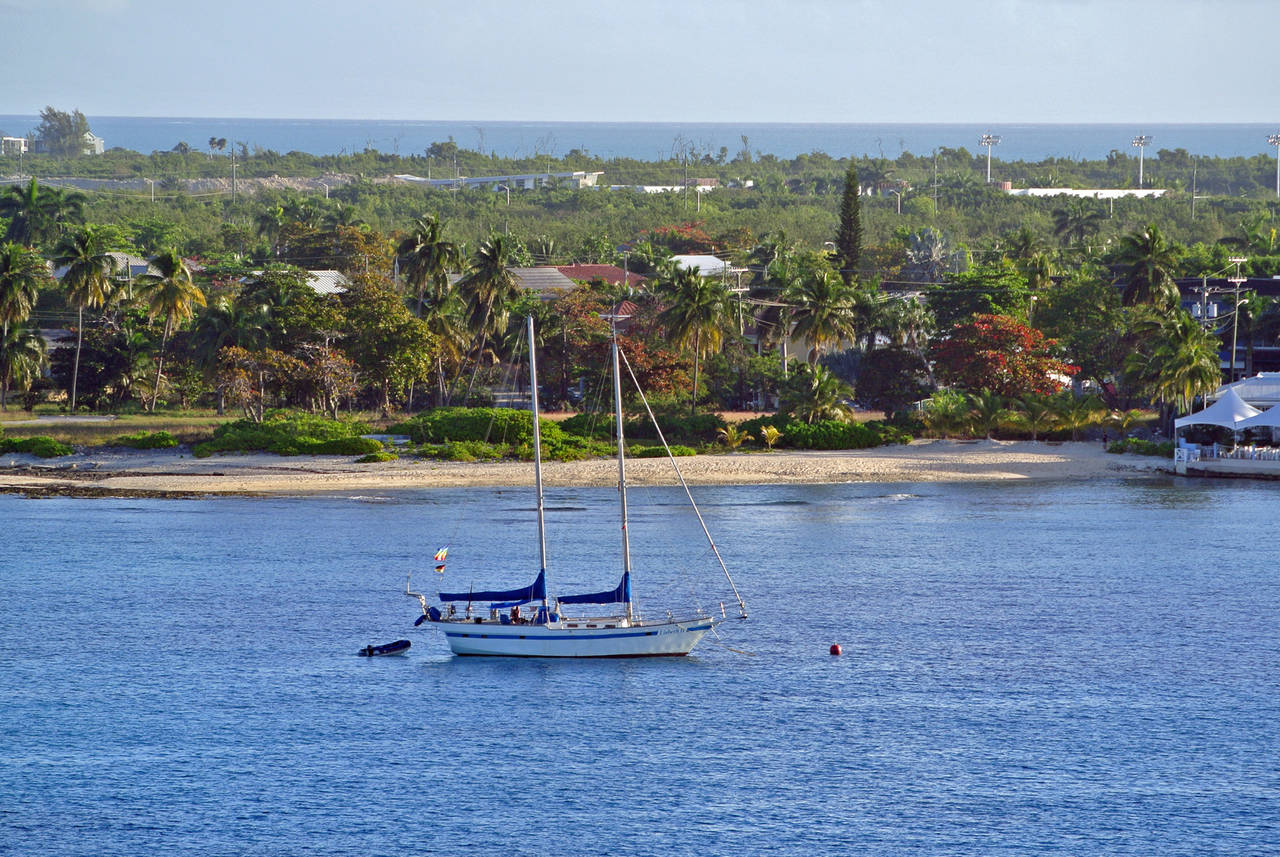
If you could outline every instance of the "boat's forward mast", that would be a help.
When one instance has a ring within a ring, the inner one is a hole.
[[[624,581],[630,581],[631,565],[625,459],[625,450],[623,416],[621,390],[621,375],[616,323],[619,317],[611,316],[612,326],[611,350],[616,430],[619,493],[621,521],[622,553]],[[626,586],[625,615],[629,622],[634,619],[634,609],[630,594],[630,588]]]
[[[535,480],[540,570],[545,580],[547,566],[546,534],[545,527],[545,508],[541,461],[541,444],[539,418],[539,392],[538,388],[533,315],[528,315],[527,320],[527,337],[528,341],[534,461],[535,465]],[[542,605],[544,609],[549,608],[548,598],[544,590]]]

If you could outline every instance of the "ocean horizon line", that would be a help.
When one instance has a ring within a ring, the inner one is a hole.
[[[1115,152],[1131,153],[1131,143],[1139,134],[1147,138],[1151,156],[1163,149],[1182,149],[1197,157],[1251,157],[1271,150],[1268,139],[1280,125],[1244,122],[1222,123],[1099,122],[1095,123],[923,122],[613,121],[442,119],[359,119],[93,115],[89,117],[90,129],[110,147],[146,153],[171,150],[183,143],[196,150],[204,150],[208,139],[226,139],[228,147],[280,152],[304,152],[315,156],[348,155],[369,151],[405,156],[425,154],[433,143],[452,141],[460,148],[505,158],[560,157],[576,150],[602,159],[667,160],[682,156],[732,158],[743,151],[789,159],[805,154],[895,158],[908,153],[921,157],[944,148],[980,151],[982,135],[993,134],[999,139],[992,153],[997,160],[1039,162],[1047,159],[1100,160]],[[40,123],[38,115],[0,114],[0,131],[7,135],[28,134]]]
[[[836,121],[832,120],[708,119],[571,119],[456,117],[432,118],[410,117],[371,117],[191,115],[93,113],[85,116],[105,120],[271,122],[430,124],[559,125],[649,126],[660,125],[804,127],[990,127],[1049,127],[1053,128],[1108,127],[1141,129],[1147,127],[1274,127],[1280,131],[1280,122],[1243,119],[1200,121],[1168,120],[1107,120],[1053,121],[1011,119],[1001,120],[901,120],[883,119]],[[19,120],[40,121],[40,114],[12,113],[0,115],[0,120]]]

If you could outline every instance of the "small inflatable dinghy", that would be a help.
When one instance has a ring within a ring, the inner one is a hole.
[[[387,644],[379,645],[369,645],[358,651],[357,655],[368,657],[398,655],[406,653],[411,645],[411,641],[402,639]]]

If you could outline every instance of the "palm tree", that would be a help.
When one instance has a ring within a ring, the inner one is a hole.
[[[760,438],[762,442],[768,450],[772,450],[774,446],[784,433],[775,426],[769,425],[763,425],[760,430]]]
[[[1030,259],[1044,250],[1043,243],[1039,234],[1028,226],[1024,225],[1003,236],[1000,242],[1000,248],[1002,257],[1016,264]]]
[[[828,271],[820,271],[803,278],[782,294],[783,301],[791,305],[788,315],[791,336],[805,339],[810,345],[807,363],[814,366],[823,351],[854,340],[857,332],[859,290],[854,286],[847,285],[836,275]]]
[[[1172,275],[1183,254],[1182,247],[1167,241],[1156,225],[1150,224],[1143,228],[1121,237],[1117,259],[1126,268],[1127,280],[1122,299],[1125,305],[1147,304],[1167,308],[1177,306],[1181,297]]]
[[[788,383],[784,395],[784,406],[792,412],[796,418],[810,424],[816,421],[829,420],[849,421],[854,411],[847,401],[853,394],[852,388],[823,365],[802,365]]]
[[[0,245],[0,346],[5,349],[4,378],[0,388],[0,411],[4,410],[9,397],[9,378],[24,364],[21,359],[28,346],[27,334],[33,330],[26,326],[26,322],[36,304],[41,282],[50,277],[44,261],[36,252],[14,243]],[[40,348],[40,358],[44,360],[44,342],[36,332],[35,336]]]
[[[258,214],[255,223],[258,234],[266,239],[270,246],[272,254],[278,258],[281,250],[279,242],[279,237],[286,222],[285,210],[279,204],[267,208]]]
[[[1106,419],[1106,423],[1117,430],[1119,438],[1123,440],[1134,427],[1146,421],[1149,417],[1144,412],[1138,409],[1116,410],[1109,413]]]
[[[430,303],[435,304],[444,304],[449,292],[448,274],[461,267],[462,257],[459,245],[444,238],[441,224],[434,215],[427,214],[417,219],[411,228],[409,235],[398,244],[396,252],[408,285],[416,296],[416,314],[422,318],[429,289]]]
[[[660,281],[658,285],[659,297],[666,306],[658,317],[673,342],[681,347],[692,347],[694,359],[694,378],[691,405],[691,414],[696,408],[699,380],[700,360],[703,355],[717,351],[722,345],[731,309],[731,294],[720,279],[703,277],[696,268],[680,268]]]
[[[970,396],[970,417],[975,427],[983,433],[987,439],[991,439],[994,432],[999,425],[1010,417],[1011,411],[1007,408],[1003,397],[987,389],[984,389]]]
[[[198,360],[204,365],[206,373],[210,373],[217,364],[219,351],[227,347],[237,347],[252,351],[262,348],[266,338],[269,318],[266,308],[259,304],[242,302],[222,297],[206,307],[197,317],[193,329],[193,348]],[[218,388],[217,411],[219,415],[224,413],[224,389]]]
[[[55,249],[54,264],[66,267],[61,281],[69,302],[76,307],[78,314],[76,352],[73,369],[70,402],[70,413],[75,414],[80,359],[83,341],[84,309],[99,309],[108,305],[115,297],[115,277],[118,265],[116,257],[109,251],[107,236],[100,227],[89,225],[63,237]]]
[[[358,229],[364,229],[368,227],[368,223],[360,217],[355,206],[339,202],[334,208],[326,212],[321,219],[322,224],[327,228],[333,230],[340,226]]]
[[[1052,397],[1051,404],[1058,418],[1060,426],[1071,431],[1073,441],[1079,440],[1079,431],[1095,423],[1106,410],[1097,396],[1076,397],[1070,390],[1065,390]]]
[[[6,325],[20,323],[28,318],[36,302],[40,283],[48,277],[48,272],[40,255],[16,243],[0,244],[0,324]]]
[[[1017,414],[1020,420],[1028,429],[1031,433],[1033,442],[1038,440],[1038,434],[1052,428],[1057,422],[1057,416],[1050,400],[1045,396],[1031,394],[1020,397],[1017,401]]]
[[[195,308],[206,306],[204,294],[194,282],[190,271],[185,261],[176,249],[170,249],[153,258],[151,262],[158,270],[158,274],[144,274],[137,279],[137,291],[140,297],[147,302],[149,314],[153,319],[163,317],[165,323],[152,398],[148,410],[154,412],[158,396],[164,360],[168,339],[175,325],[193,317]]]
[[[780,243],[766,242],[753,249],[748,263],[753,269],[748,295],[757,304],[756,319],[762,346],[775,345],[786,339],[786,320],[781,295],[798,284],[808,273],[812,266],[806,260]],[[759,263],[764,263],[760,268],[755,267]],[[785,241],[785,235],[778,240]]]
[[[1099,231],[1106,218],[1101,209],[1092,206],[1082,199],[1077,199],[1069,202],[1065,208],[1055,209],[1052,213],[1054,225],[1054,235],[1060,239],[1065,246],[1082,246],[1086,239]]]
[[[420,317],[436,344],[437,405],[443,405],[446,398],[445,365],[460,367],[467,351],[468,341],[468,331],[463,319],[463,306],[459,298],[453,293],[447,293],[441,301],[429,303]]]
[[[26,388],[39,374],[46,361],[46,351],[44,341],[38,329],[24,322],[18,322],[11,325],[6,324],[0,337],[0,410],[7,410],[7,399],[10,385],[14,384]]]
[[[467,328],[479,339],[475,351],[475,366],[465,396],[469,398],[489,341],[500,337],[507,330],[509,306],[520,293],[519,283],[509,268],[515,247],[513,240],[507,235],[494,233],[481,242],[469,263],[467,271],[456,285],[459,293],[465,302]]]
[[[1044,290],[1052,285],[1052,278],[1054,274],[1054,266],[1048,253],[1038,251],[1016,264],[1019,270],[1027,280],[1028,286],[1033,294]]]
[[[936,329],[936,321],[927,307],[916,298],[904,300],[888,300],[881,309],[880,326],[882,331],[894,346],[905,348],[919,359],[928,377],[930,386],[936,386],[932,365],[925,354],[924,347]]]
[[[34,177],[26,186],[10,186],[0,200],[0,218],[8,218],[9,224],[3,240],[18,242],[28,247],[56,238],[65,228],[68,223],[82,221],[82,210],[85,196],[77,192],[68,193],[62,189],[39,185]]]
[[[1125,364],[1126,371],[1137,378],[1140,388],[1153,398],[1182,412],[1190,412],[1195,397],[1214,391],[1221,383],[1221,361],[1218,341],[1184,310],[1178,310],[1166,316],[1151,314],[1138,322],[1137,330],[1142,339],[1139,350],[1131,354]]]

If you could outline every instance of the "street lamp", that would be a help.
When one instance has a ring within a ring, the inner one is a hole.
[[[150,185],[150,200],[153,205],[155,201],[155,196],[154,189],[155,183],[153,179],[148,178],[142,179]]]
[[[1138,135],[1131,141],[1131,146],[1139,148],[1140,158],[1139,181],[1139,188],[1143,188],[1144,179],[1143,175],[1144,155],[1145,147],[1151,144],[1152,137],[1145,135]]]
[[[1238,336],[1238,329],[1239,309],[1241,304],[1240,297],[1240,285],[1246,282],[1246,278],[1240,276],[1240,265],[1248,260],[1244,257],[1231,257],[1227,260],[1236,266],[1236,276],[1228,278],[1228,282],[1233,284],[1235,289],[1233,320],[1233,332],[1232,347],[1230,357],[1230,367],[1229,382],[1233,382],[1237,379],[1235,374]]]
[[[1280,132],[1268,136],[1267,139],[1269,144],[1277,148],[1277,161],[1276,184],[1276,190],[1277,198],[1280,199]]]
[[[897,205],[897,214],[900,215],[901,213],[902,196],[903,196],[902,192],[898,190],[890,189],[890,192],[896,195],[897,199],[896,201]]]
[[[506,204],[509,208],[510,202],[510,194],[511,190],[508,185],[500,184],[495,187],[495,189],[500,190],[505,190],[506,194]]]
[[[984,133],[980,138],[980,145],[987,147],[987,164],[986,181],[989,185],[991,181],[991,166],[992,148],[1001,142],[1001,137],[997,135],[993,135],[989,133]]]

